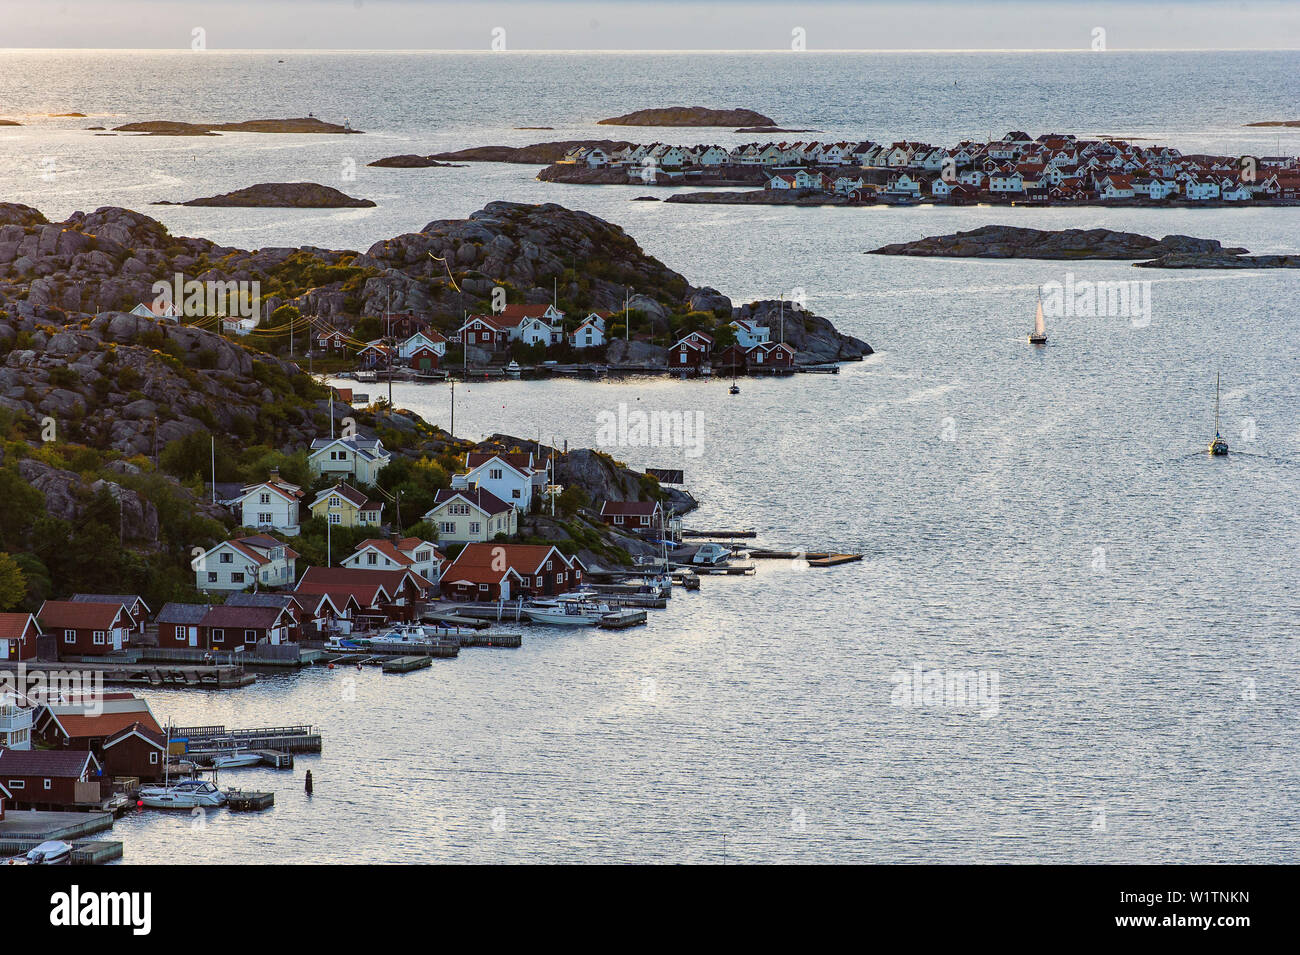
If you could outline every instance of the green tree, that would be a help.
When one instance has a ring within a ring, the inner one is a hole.
[[[27,597],[27,582],[20,566],[10,554],[0,551],[0,611],[8,611],[18,606]]]

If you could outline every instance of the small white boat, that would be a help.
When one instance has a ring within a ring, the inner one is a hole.
[[[712,566],[722,564],[732,556],[730,548],[714,542],[708,542],[700,545],[695,554],[691,559],[691,564]]]
[[[1225,439],[1221,436],[1219,408],[1220,402],[1220,386],[1219,373],[1216,374],[1215,421],[1215,435],[1207,448],[1208,453],[1214,456],[1225,456],[1229,454],[1229,446]]]
[[[1047,337],[1041,297],[1038,302],[1035,318],[1034,329],[1030,334],[1028,339],[1030,344],[1047,344]]]
[[[598,624],[604,616],[612,612],[609,605],[598,600],[598,595],[586,592],[577,592],[548,599],[541,599],[532,601],[523,605],[522,612],[535,623],[575,626],[590,626]]]
[[[522,368],[517,361],[512,360],[506,365],[505,370],[506,374],[511,378],[518,379],[521,375]]]
[[[55,840],[42,843],[26,853],[26,863],[34,865],[57,865],[69,863],[71,854],[73,848],[69,843]]]
[[[210,780],[188,779],[174,784],[165,784],[161,786],[144,786],[139,791],[139,799],[143,805],[150,808],[167,809],[190,809],[198,807],[219,807],[226,803],[226,796]]]
[[[260,754],[236,751],[231,753],[222,754],[214,757],[212,761],[212,767],[216,769],[226,769],[247,767],[261,764],[261,758]]]

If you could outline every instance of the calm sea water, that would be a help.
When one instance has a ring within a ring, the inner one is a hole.
[[[1124,134],[1219,153],[1276,153],[1280,135],[1240,128],[1248,120],[1289,118],[1297,94],[1297,54],[708,56],[144,55],[0,53],[0,104],[31,126],[0,130],[0,198],[34,204],[53,217],[112,203],[147,209],[175,231],[248,247],[307,243],[353,248],[503,199],[559,202],[616,221],[670,266],[741,301],[802,289],[811,307],[879,352],[838,375],[744,382],[739,397],[710,382],[486,383],[457,388],[457,431],[472,437],[502,431],[582,446],[596,443],[602,413],[633,409],[700,415],[699,448],[609,448],[628,464],[681,466],[703,506],[688,524],[756,527],[762,544],[864,552],[864,562],[826,571],[762,561],[755,577],[710,580],[638,629],[615,634],[528,629],[521,650],[475,650],[403,678],[344,669],[269,676],[242,693],[149,692],[156,713],[181,723],[317,723],[326,737],[323,756],[300,759],[295,774],[241,770],[226,779],[277,791],[277,808],[262,815],[213,814],[205,828],[152,812],[117,823],[129,862],[484,861],[1297,861],[1300,764],[1296,753],[1300,395],[1294,272],[1151,272],[1120,263],[941,261],[863,256],[883,243],[997,222],[1052,228],[1095,226],[1212,237],[1259,252],[1300,252],[1296,210],[759,209],[631,203],[637,190],[539,184],[528,166],[373,171],[364,162],[398,152],[617,134],[594,119],[665,101],[749,106],[832,135],[948,141],[1016,129]],[[311,112],[368,130],[366,137],[97,138],[80,127],[146,118],[237,119]],[[1150,323],[1121,316],[1054,319],[1045,350],[1025,344],[1038,284],[1068,279],[1151,281]],[[314,179],[378,201],[379,209],[327,212],[146,208],[147,201],[213,194],[259,181]],[[897,674],[975,672],[997,681],[996,708],[891,705]],[[396,402],[445,424],[447,388],[397,385]],[[1240,455],[1209,461],[1215,372],[1223,373],[1223,431]],[[743,136],[690,131],[659,133],[672,141],[740,141]],[[1282,132],[1280,151],[1300,153],[1300,131]],[[94,120],[54,120],[31,115],[75,110]],[[317,780],[314,798],[301,793],[306,768]]]

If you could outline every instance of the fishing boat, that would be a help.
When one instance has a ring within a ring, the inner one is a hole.
[[[522,611],[533,623],[574,626],[592,626],[600,623],[603,618],[612,611],[609,605],[598,600],[598,595],[590,592],[574,592],[553,598],[534,600],[524,604]]]
[[[212,757],[212,767],[216,769],[224,769],[248,767],[260,764],[262,757],[256,753],[236,751]]]
[[[1028,335],[1029,344],[1042,345],[1047,343],[1047,337],[1045,327],[1045,322],[1041,297],[1038,300],[1033,331]]]
[[[73,846],[66,842],[54,840],[44,842],[27,852],[25,858],[27,864],[36,865],[56,865],[69,864]]]
[[[1207,449],[1208,453],[1213,456],[1225,456],[1229,454],[1228,442],[1220,434],[1220,376],[1216,372],[1215,419],[1215,434]]]
[[[198,807],[218,807],[225,804],[227,798],[210,780],[187,779],[174,784],[166,784],[159,786],[143,786],[139,791],[139,800],[145,807],[163,809],[192,809]]]

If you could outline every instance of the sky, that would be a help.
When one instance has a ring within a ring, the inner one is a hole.
[[[808,52],[839,49],[1066,49],[1091,50],[1101,29],[1107,49],[1300,49],[1300,0],[1199,0],[1092,3],[1051,0],[1032,2],[961,2],[957,0],[913,0],[909,2],[802,2],[770,0],[648,3],[637,0],[472,2],[436,0],[0,0],[0,48],[191,49],[199,36],[205,49],[491,50],[494,43],[506,51],[553,50],[788,50],[802,42]]]

